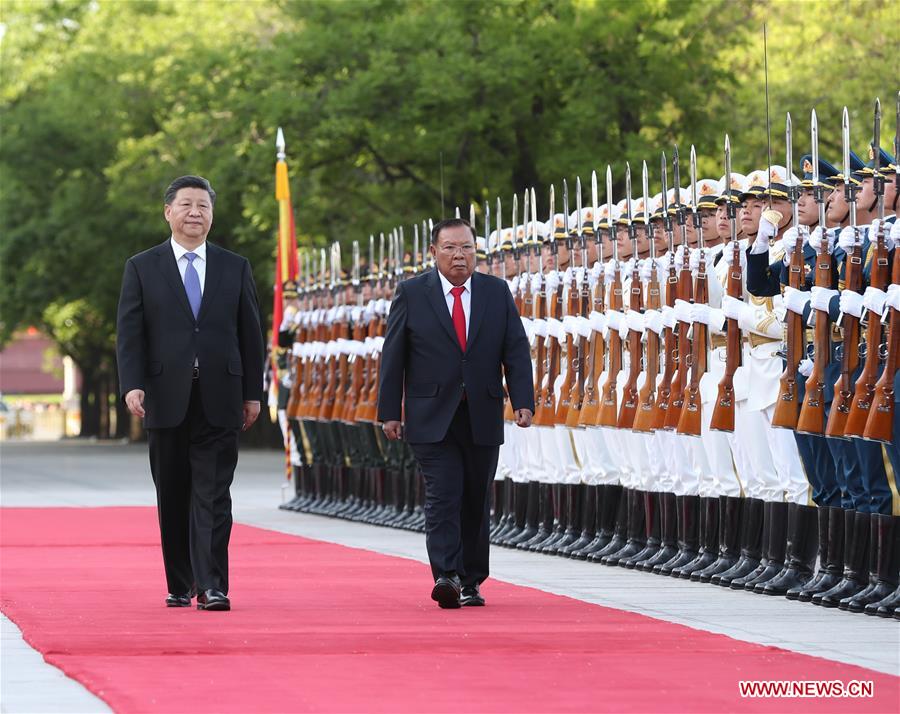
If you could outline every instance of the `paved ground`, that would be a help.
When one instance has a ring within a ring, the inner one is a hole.
[[[886,673],[900,674],[900,626],[897,622],[819,608],[815,606],[593,564],[495,548],[492,557],[493,577],[590,602],[639,613],[740,639],[859,665]],[[83,443],[5,443],[0,450],[0,506],[71,506],[152,505],[154,501],[145,446]],[[424,537],[416,534],[277,510],[283,495],[283,457],[280,453],[247,451],[242,453],[233,491],[235,520],[243,523],[408,558],[425,561]],[[21,638],[17,628],[3,616],[0,668],[0,712],[84,712],[109,711],[102,702],[47,664]],[[428,597],[429,585],[423,582],[423,599]]]

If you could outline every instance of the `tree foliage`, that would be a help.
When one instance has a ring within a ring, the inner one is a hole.
[[[795,157],[805,152],[809,108],[818,108],[825,156],[837,160],[841,106],[851,106],[855,144],[861,148],[871,133],[871,99],[880,93],[889,123],[900,70],[894,44],[900,4],[891,0],[822,0],[806,3],[741,0],[701,3],[690,0],[529,0],[433,2],[429,0],[287,0],[277,3],[180,3],[173,0],[8,0],[3,5],[0,161],[0,342],[24,325],[40,325],[82,368],[98,370],[107,383],[114,372],[115,307],[125,258],[166,238],[161,193],[171,178],[189,172],[207,176],[219,193],[211,239],[251,258],[266,310],[270,302],[277,214],[273,196],[274,134],[279,124],[285,129],[299,239],[304,246],[349,241],[502,196],[508,209],[511,193],[535,185],[544,215],[548,184],[612,164],[618,189],[626,161],[648,160],[656,186],[659,151],[696,143],[702,176],[720,176],[723,132],[731,132],[737,171],[766,165],[762,24],[767,23],[773,159],[783,164],[783,112],[795,115]]]

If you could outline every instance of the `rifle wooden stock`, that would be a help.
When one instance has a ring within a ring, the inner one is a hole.
[[[576,372],[570,397],[570,406],[566,421],[566,425],[573,428],[581,425],[581,413],[584,407],[586,395],[587,363],[592,346],[589,339],[584,338],[580,334],[575,337],[577,362],[575,366]],[[584,273],[577,302],[579,316],[585,318],[589,316],[591,304],[591,297],[588,280],[588,265],[582,265]]]
[[[737,319],[727,318],[726,364],[723,376],[718,386],[717,396],[710,423],[710,430],[733,432],[735,421],[735,404],[734,377],[742,361],[742,338]],[[734,245],[725,247],[732,250],[733,260],[728,272],[727,293],[731,298],[742,299],[742,270],[740,264],[741,247],[738,240],[733,240]]]
[[[679,422],[684,401],[684,397],[690,365],[691,347],[688,332],[691,326],[689,322],[677,321],[677,354],[676,371],[672,378],[669,404],[666,410],[666,417],[664,425],[665,430],[676,430]],[[679,274],[677,298],[687,301],[692,301],[691,273],[689,266],[689,255],[685,247],[683,264]]]
[[[900,357],[900,313],[893,308],[889,309],[888,326],[887,351],[884,368],[876,386],[872,405],[863,435],[865,439],[888,443],[892,442],[892,433],[895,404],[894,383]],[[894,255],[891,282],[900,285],[900,257]]]
[[[843,434],[848,437],[863,437],[870,410],[874,398],[880,363],[880,352],[882,336],[881,315],[867,309],[866,342],[866,359],[856,382],[854,394]],[[887,287],[888,269],[888,252],[884,243],[883,226],[877,238],[873,253],[869,283],[873,287],[883,290]]]
[[[629,329],[627,340],[629,355],[629,369],[626,381],[623,388],[623,400],[619,412],[616,427],[630,430],[633,426],[637,411],[639,396],[637,384],[641,373],[643,355],[642,338],[642,332]],[[640,279],[637,255],[635,254],[630,286],[629,312],[634,311],[640,313],[642,309],[642,287]]]
[[[822,435],[825,430],[825,403],[824,384],[825,372],[830,362],[831,354],[830,319],[827,311],[815,310],[813,369],[806,380],[805,397],[796,425],[797,432],[818,435]],[[817,252],[815,285],[818,287],[831,288],[833,283],[833,257],[826,252]]]
[[[797,425],[800,404],[798,376],[799,363],[805,353],[805,332],[802,316],[792,311],[787,311],[786,320],[787,327],[786,337],[787,351],[785,368],[780,379],[779,393],[776,401],[772,422],[772,427],[795,429]],[[798,230],[798,235],[789,265],[789,286],[795,289],[800,289],[803,281],[804,260],[802,239]]]
[[[699,437],[701,433],[702,400],[700,393],[700,381],[707,370],[708,348],[708,326],[700,322],[692,322],[691,364],[690,377],[684,393],[683,403],[677,427],[677,433],[686,435]],[[705,258],[702,248],[694,290],[695,303],[708,304],[708,289]]]
[[[577,336],[567,333],[566,342],[566,368],[565,377],[560,388],[560,397],[555,416],[555,424],[567,424],[569,419],[568,414],[574,403],[572,397],[573,390],[576,386],[577,374],[579,367],[579,342]],[[567,310],[567,315],[573,316],[578,314],[579,294],[575,277],[575,271],[573,267],[572,271],[572,280],[569,287]]]
[[[617,384],[618,376],[622,366],[622,341],[618,329],[609,329],[608,363],[607,378],[601,390],[601,397],[597,420],[597,425],[602,426],[615,427],[617,423],[618,410],[617,405]],[[610,290],[609,310],[621,312],[623,306],[621,273],[617,264]]]
[[[665,327],[663,333],[663,372],[658,389],[653,429],[661,429],[665,427],[667,412],[671,398],[672,382],[677,370],[677,338],[674,328]],[[669,308],[673,308],[677,295],[678,278],[675,269],[674,263],[670,263],[667,279],[666,298],[666,304]]]
[[[644,432],[652,432],[656,427],[658,412],[656,406],[656,385],[659,369],[660,336],[654,330],[646,329],[646,351],[645,382],[638,395],[638,408],[632,427],[635,431]],[[660,289],[654,264],[654,269],[647,287],[647,310],[659,310],[661,306]]]
[[[579,426],[592,426],[596,424],[599,412],[600,400],[599,396],[601,387],[599,383],[604,364],[605,350],[605,341],[600,333],[592,330],[587,355],[584,398],[579,417]],[[594,287],[593,294],[593,310],[603,313],[603,295],[605,287],[602,274]]]
[[[852,378],[859,364],[858,346],[860,338],[859,318],[844,313],[841,318],[843,334],[843,346],[841,368],[841,373],[834,387],[834,396],[826,427],[825,436],[835,438],[845,438],[844,432],[854,391]],[[862,267],[861,247],[857,245],[848,253],[845,274],[845,283],[848,290],[860,291]]]

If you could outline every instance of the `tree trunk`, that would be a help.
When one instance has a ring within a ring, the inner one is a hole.
[[[95,437],[99,435],[100,424],[99,403],[97,392],[98,384],[98,377],[97,370],[93,365],[88,367],[86,362],[80,366],[82,373],[82,386],[80,398],[81,412],[81,437]]]

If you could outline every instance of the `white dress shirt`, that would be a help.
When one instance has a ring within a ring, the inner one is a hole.
[[[468,339],[468,334],[470,321],[471,303],[471,277],[463,284],[464,290],[460,297],[462,302],[463,311],[465,316],[466,336]],[[454,287],[444,275],[438,270],[436,270],[441,282],[442,287],[452,322],[453,306],[456,298],[450,293]]]
[[[206,245],[205,241],[192,252],[182,246],[171,236],[170,241],[175,257],[178,268],[183,282],[185,277],[186,268],[190,261],[184,257],[186,253],[191,252],[195,253],[197,257],[194,259],[193,264],[199,278],[200,290],[203,295],[205,284],[206,260]]]

